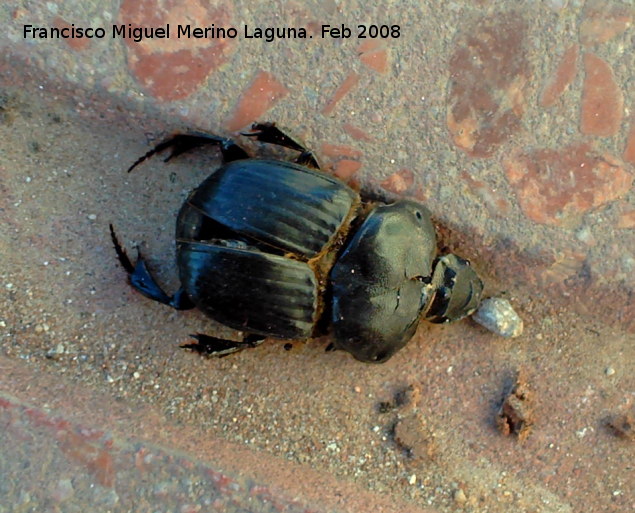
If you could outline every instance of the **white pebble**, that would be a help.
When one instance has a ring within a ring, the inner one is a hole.
[[[338,446],[335,442],[332,442],[326,446],[326,449],[332,452],[340,453],[340,449]]]
[[[459,504],[464,504],[467,500],[467,498],[463,490],[459,488],[454,492],[453,497],[456,503]]]
[[[514,310],[508,300],[494,297],[483,300],[477,312],[473,315],[473,319],[487,329],[501,336],[509,338],[517,337],[523,333],[523,321]]]

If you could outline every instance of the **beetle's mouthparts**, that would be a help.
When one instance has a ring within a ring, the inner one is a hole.
[[[479,306],[483,289],[483,283],[474,270],[470,265],[469,261],[453,254],[449,254],[438,258],[435,264],[431,283],[434,295],[424,317],[428,322],[440,323],[456,321],[472,314]]]

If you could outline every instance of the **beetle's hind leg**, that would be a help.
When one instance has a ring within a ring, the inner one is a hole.
[[[158,144],[144,155],[138,159],[128,168],[128,172],[132,171],[135,167],[147,159],[160,152],[170,149],[170,154],[163,160],[166,162],[174,158],[191,150],[208,144],[220,146],[224,162],[245,159],[249,157],[245,150],[243,149],[230,139],[214,135],[201,132],[196,132],[189,134],[176,134]]]
[[[252,137],[261,142],[277,145],[295,150],[302,152],[295,160],[296,163],[316,169],[321,169],[313,152],[307,148],[300,142],[279,128],[273,123],[254,123],[251,128],[252,132],[241,133],[242,136]]]
[[[215,357],[224,357],[228,355],[245,349],[257,347],[267,338],[261,335],[251,334],[244,337],[242,341],[233,341],[207,335],[203,334],[194,334],[190,336],[197,341],[179,346],[179,347],[190,349],[206,356]]]
[[[110,230],[111,236],[119,261],[128,274],[129,282],[133,288],[145,296],[151,299],[167,305],[179,310],[185,310],[194,308],[195,306],[181,288],[171,297],[164,292],[150,273],[143,259],[139,252],[137,260],[135,265],[133,265],[117,238],[112,224],[110,224]]]

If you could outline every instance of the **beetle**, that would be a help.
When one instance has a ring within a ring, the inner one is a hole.
[[[154,147],[130,166],[129,172],[152,155],[170,149],[166,161],[205,144],[219,147],[224,162],[188,196],[181,208],[176,221],[176,252],[181,288],[169,297],[154,279],[140,253],[134,266],[119,242],[111,224],[110,231],[118,258],[127,273],[132,287],[149,298],[180,310],[196,307],[214,320],[246,334],[239,342],[201,334],[191,335],[196,341],[183,346],[211,356],[223,356],[258,345],[267,337],[282,339],[309,339],[331,331],[333,341],[327,349],[343,349],[362,362],[385,362],[412,338],[421,319],[436,323],[456,321],[476,311],[484,285],[467,260],[452,254],[437,257],[436,233],[428,209],[422,204],[405,198],[391,203],[369,200],[338,179],[321,171],[314,153],[272,123],[255,123],[245,136],[298,151],[300,155],[293,161],[252,158],[233,140],[206,133],[176,134]]]

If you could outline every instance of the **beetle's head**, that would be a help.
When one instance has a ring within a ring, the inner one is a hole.
[[[423,315],[427,321],[435,323],[449,322],[461,319],[471,314],[478,308],[483,288],[482,282],[467,260],[453,254],[449,254],[438,258],[435,264],[432,277],[433,296],[429,306]]]

